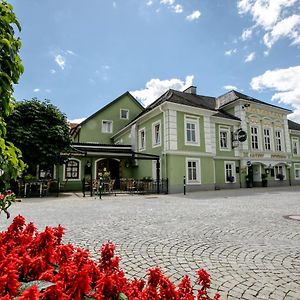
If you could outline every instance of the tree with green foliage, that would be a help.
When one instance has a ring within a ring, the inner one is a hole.
[[[7,118],[7,139],[15,144],[22,152],[24,161],[28,164],[30,173],[34,176],[37,165],[39,165],[42,169],[47,170],[53,167],[53,165],[59,163],[60,154],[62,151],[67,150],[71,142],[68,123],[65,115],[55,106],[48,101],[41,101],[35,98],[31,100],[17,102],[14,110],[11,115]]]
[[[14,90],[13,85],[18,83],[19,78],[23,71],[23,66],[20,58],[18,54],[21,46],[21,42],[19,38],[15,38],[14,28],[17,28],[20,32],[21,28],[20,25],[13,11],[12,6],[5,1],[0,0],[0,192],[8,188],[10,180],[17,177],[18,174],[24,169],[25,165],[20,158],[21,157],[21,153],[12,143],[5,140],[6,134],[6,124],[4,118],[8,116],[12,111],[14,106],[14,100],[12,96]]]

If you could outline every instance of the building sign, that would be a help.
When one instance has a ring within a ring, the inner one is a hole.
[[[239,131],[238,129],[237,135],[238,141],[241,142],[245,142],[247,139],[247,134],[244,130],[240,129]]]

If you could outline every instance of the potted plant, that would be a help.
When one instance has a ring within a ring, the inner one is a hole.
[[[267,187],[268,185],[268,179],[267,181],[268,174],[264,173],[261,175],[262,181],[262,185],[263,187]]]
[[[275,177],[281,181],[285,180],[284,179],[284,175],[279,173],[280,174],[275,175],[277,176]]]

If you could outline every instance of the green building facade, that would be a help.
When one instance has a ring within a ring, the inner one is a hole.
[[[173,193],[182,192],[185,181],[187,191],[264,186],[294,185],[300,183],[300,152],[299,147],[300,125],[287,119],[291,111],[262,101],[234,91],[229,92],[217,98],[197,95],[195,86],[181,92],[170,89],[149,106],[144,109],[128,91],[75,127],[71,130],[74,151],[68,154],[68,159],[64,165],[57,167],[56,176],[65,190],[80,190],[82,186],[82,178],[96,180],[108,173],[116,182],[124,178],[141,179],[168,179],[168,192]],[[114,189],[118,189],[119,185],[115,184]]]

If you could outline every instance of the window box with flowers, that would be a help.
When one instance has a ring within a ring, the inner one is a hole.
[[[233,183],[235,181],[235,177],[233,176],[228,176],[227,178],[227,182]]]
[[[277,176],[275,177],[281,181],[283,181],[285,177],[284,175],[279,173],[280,174],[275,175]]]

